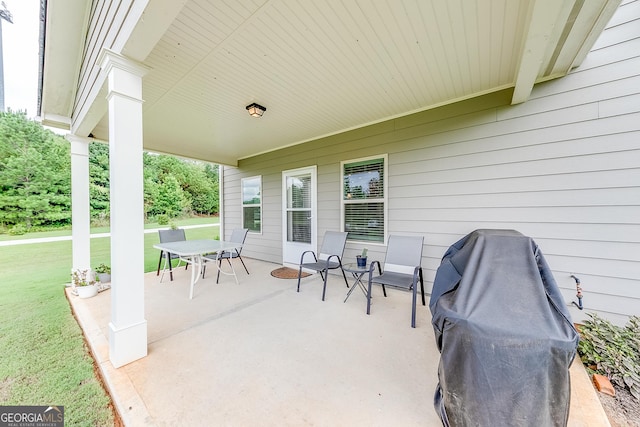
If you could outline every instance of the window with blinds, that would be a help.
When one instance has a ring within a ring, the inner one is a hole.
[[[242,203],[242,219],[243,227],[249,229],[250,232],[261,233],[261,176],[257,176],[253,177],[245,178],[241,179]]]
[[[343,230],[349,232],[348,239],[352,240],[378,242],[383,243],[385,234],[386,196],[386,155],[343,162],[341,167],[343,188],[342,195]]]

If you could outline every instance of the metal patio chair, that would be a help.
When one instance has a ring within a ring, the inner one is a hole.
[[[315,252],[310,250],[302,253],[300,263],[298,277],[297,292],[299,292],[302,272],[303,268],[319,272],[324,281],[322,299],[324,302],[325,296],[327,279],[329,270],[334,269],[340,269],[344,278],[347,288],[349,287],[345,273],[342,266],[341,260],[345,248],[348,232],[343,232],[327,231],[324,236],[322,245],[317,257]],[[313,256],[314,262],[304,262],[305,255],[309,253]]]
[[[176,254],[174,254],[161,250],[158,266],[157,275],[160,275],[160,269],[163,258],[164,258],[164,265],[162,269],[162,275],[160,279],[161,282],[168,265],[170,276],[170,281],[173,281],[172,270],[172,260],[179,259],[177,267],[181,265],[182,259]],[[160,243],[182,241],[186,240],[186,237],[184,229],[169,229],[167,230],[158,230]],[[185,263],[185,270],[189,265]]]
[[[422,306],[426,305],[425,300],[423,278],[421,264],[424,238],[421,236],[389,236],[386,254],[383,268],[381,270],[379,261],[373,261],[370,266],[369,271],[367,299],[367,314],[370,314],[372,284],[376,283],[382,285],[383,293],[386,298],[386,286],[389,286],[412,291],[412,308],[411,327],[415,328],[417,285],[418,279],[420,283],[422,298]],[[374,271],[382,271],[382,273],[374,277]]]
[[[225,258],[231,267],[231,259],[239,258],[247,274],[249,274],[248,270],[241,256],[242,246],[240,248],[236,248],[233,252],[224,251],[219,254],[208,254],[203,257],[204,265],[203,264],[202,277],[204,278],[206,267],[206,262],[218,260],[218,270],[216,282],[217,284],[219,280],[221,263]],[[230,242],[244,244],[249,229],[245,228],[244,229],[239,228],[233,229],[229,240]]]

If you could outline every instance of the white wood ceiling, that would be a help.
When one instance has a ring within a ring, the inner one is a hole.
[[[238,159],[362,126],[517,85],[526,98],[534,82],[566,74],[592,44],[601,29],[606,0],[208,0],[189,0],[143,62],[152,69],[143,79],[145,149],[234,165]],[[244,107],[255,101],[268,109],[260,120],[249,116]],[[106,116],[92,133],[108,140]]]

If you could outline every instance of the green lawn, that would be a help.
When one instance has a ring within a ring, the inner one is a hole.
[[[72,314],[64,293],[64,284],[69,282],[72,258],[70,241],[53,242],[0,247],[0,364],[0,405],[60,405],[65,407],[65,426],[110,426],[114,421],[110,407],[110,399],[103,389],[94,373],[94,363],[85,345],[81,331]],[[91,258],[93,267],[103,262],[109,264],[110,238],[93,238],[91,242]],[[159,252],[151,246],[159,241],[157,233],[145,234],[145,271],[154,271],[157,267]],[[213,238],[218,235],[218,227],[205,227],[185,230],[188,239]],[[50,234],[39,233],[38,237],[59,235],[57,231]],[[178,225],[187,224],[180,221]]]
[[[18,235],[0,234],[0,241],[15,240],[29,239],[45,237],[71,236],[71,229],[61,229],[53,231],[28,233],[23,235]],[[197,225],[218,223],[218,217],[195,217],[193,218],[188,218],[175,221],[176,224],[180,226],[191,225]],[[109,227],[91,227],[91,233],[102,233],[109,232]],[[148,223],[144,225],[144,229],[162,228],[166,228],[168,225],[160,225],[157,223]]]

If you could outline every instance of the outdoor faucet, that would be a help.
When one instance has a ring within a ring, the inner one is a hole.
[[[582,293],[582,289],[580,285],[580,279],[574,275],[569,276],[574,279],[576,283],[577,294],[576,295],[578,299],[578,304],[574,301],[571,302],[578,308],[578,309],[583,310],[583,305],[582,300],[583,296]]]

